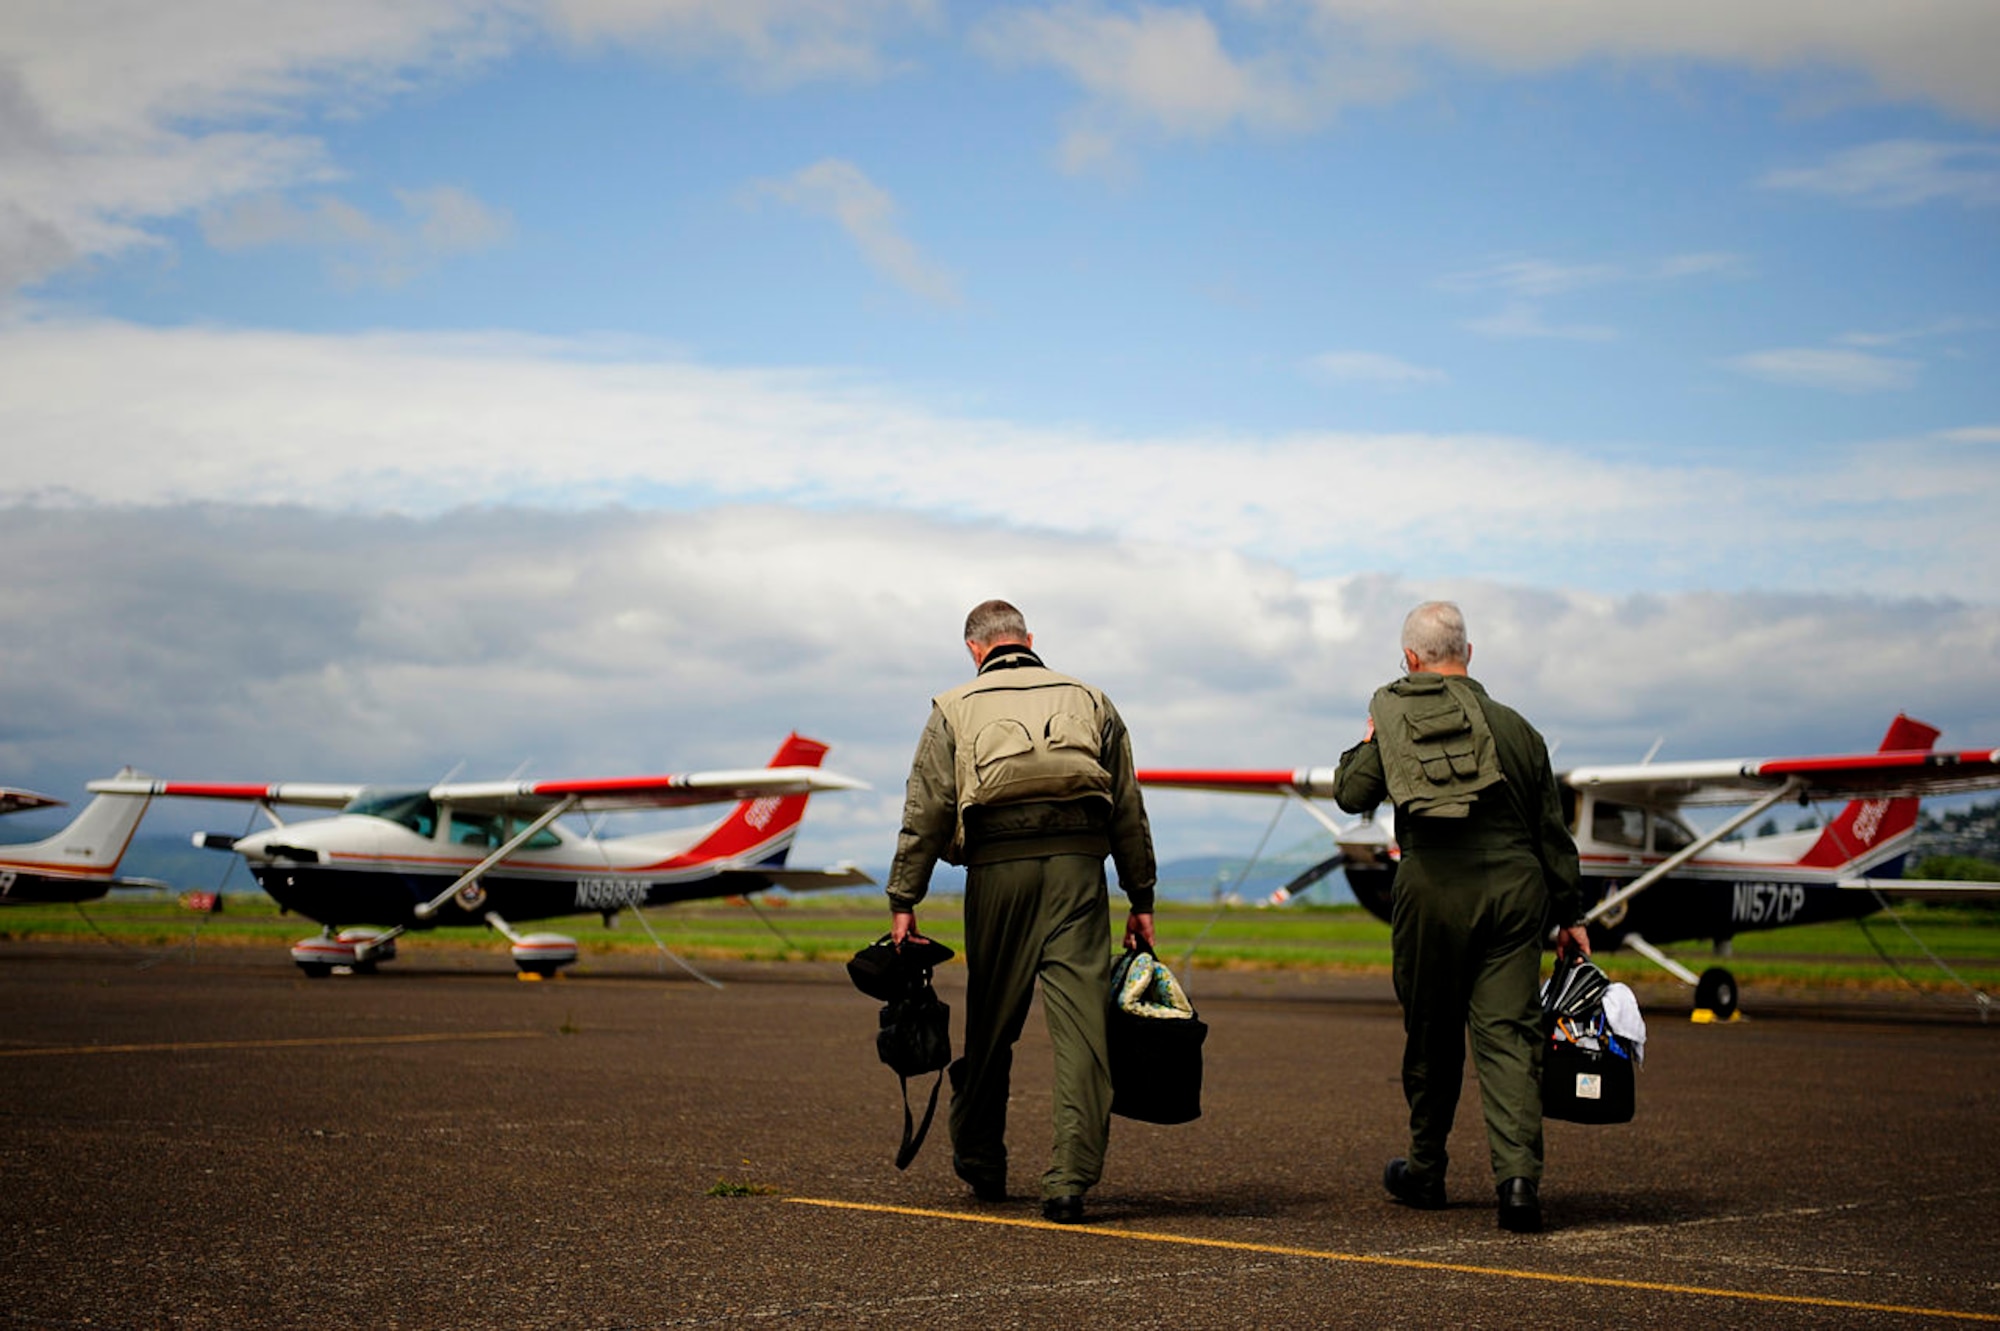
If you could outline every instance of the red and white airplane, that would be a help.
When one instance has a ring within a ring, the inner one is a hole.
[[[323,925],[323,933],[294,945],[291,956],[308,976],[325,976],[340,966],[366,971],[395,956],[394,939],[410,929],[482,922],[508,938],[515,964],[524,974],[547,975],[577,959],[576,941],[556,933],[519,933],[513,922],[598,911],[608,921],[618,911],[704,897],[744,895],[777,885],[796,890],[869,885],[873,880],[851,864],[796,870],[785,863],[811,793],[866,788],[863,782],[819,768],[828,746],[793,734],[765,768],[562,781],[457,782],[416,789],[305,783],[259,785],[156,780],[126,776],[89,783],[100,793],[247,801],[259,806],[273,826],[250,836],[195,834],[195,844],[239,853],[263,889],[282,906]],[[683,807],[735,801],[729,815],[709,827],[609,838],[580,833],[558,822],[564,815]],[[279,804],[339,810],[333,817],[286,823],[274,811]]]
[[[0,845],[0,904],[88,901],[103,897],[112,886],[159,886],[151,881],[120,879],[116,872],[150,799],[143,795],[102,793],[59,832],[41,841]],[[63,806],[64,800],[15,788],[0,788],[0,815],[33,809]],[[131,778],[137,775],[128,768],[120,777]]]
[[[1715,966],[1698,975],[1660,951],[1657,944],[1688,939],[1728,940],[1736,934],[1869,915],[1890,894],[1920,897],[1992,897],[2000,886],[1900,878],[1922,797],[2000,788],[2000,748],[1935,753],[1936,728],[1899,714],[1876,753],[1636,764],[1579,768],[1557,774],[1565,811],[1579,851],[1593,947],[1629,947],[1695,988],[1695,1005],[1725,1018],[1736,1009],[1737,985],[1728,970]],[[1163,787],[1294,797],[1333,833],[1339,851],[1273,894],[1279,903],[1341,867],[1359,903],[1387,922],[1397,852],[1391,830],[1368,819],[1343,827],[1309,801],[1333,795],[1335,768],[1315,767],[1288,771],[1140,770],[1141,783]],[[1799,832],[1728,839],[1780,803],[1844,799],[1845,804],[1826,826]],[[1679,816],[1683,807],[1746,805],[1715,827],[1699,832]]]

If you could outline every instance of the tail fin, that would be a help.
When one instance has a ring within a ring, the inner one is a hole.
[[[102,794],[95,797],[63,830],[42,841],[0,846],[0,867],[64,877],[109,877],[115,872],[149,803],[150,795]],[[120,772],[120,778],[141,775],[129,766]]]
[[[808,795],[764,796],[737,804],[729,815],[686,853],[686,858],[700,860],[736,860],[746,864],[783,865],[807,805]],[[767,767],[819,767],[830,746],[794,733],[787,737]]]
[[[1920,802],[1916,797],[1849,801],[1798,863],[1804,867],[1831,869],[1851,867],[1857,870],[1900,868],[1900,864],[1890,865],[1888,852],[1915,829]],[[1924,723],[1900,714],[1896,715],[1878,751],[1929,751],[1941,732]]]

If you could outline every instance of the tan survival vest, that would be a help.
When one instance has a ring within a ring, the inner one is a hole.
[[[1111,779],[1099,750],[1108,706],[1103,694],[1089,685],[1038,666],[1021,666],[992,670],[932,701],[945,716],[955,740],[957,822],[952,845],[953,857],[963,851],[965,812],[968,807],[1035,801],[1063,801],[1093,796],[1111,800]]]

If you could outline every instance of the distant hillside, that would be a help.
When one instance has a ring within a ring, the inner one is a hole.
[[[166,882],[178,890],[197,889],[205,891],[252,892],[260,890],[238,857],[231,853],[195,848],[186,835],[142,832],[136,835],[119,867],[120,877],[156,879]]]
[[[1935,815],[1928,811],[1921,813],[1912,848],[1912,862],[1931,856],[1965,856],[2000,863],[2000,801],[1992,804],[1976,805]]]

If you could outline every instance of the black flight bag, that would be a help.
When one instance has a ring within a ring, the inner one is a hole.
[[[904,1122],[902,1142],[895,1159],[897,1169],[906,1169],[919,1151],[933,1120],[945,1068],[951,1061],[948,1006],[937,997],[932,986],[932,968],[955,955],[950,948],[934,941],[912,937],[898,948],[887,935],[857,952],[847,965],[850,977],[861,991],[883,1001],[876,1041],[878,1058],[898,1074],[902,1086]],[[915,1125],[908,1098],[907,1080],[927,1072],[937,1073],[921,1125]]]
[[[1600,969],[1586,958],[1559,958],[1541,993],[1545,1027],[1549,1033],[1543,1048],[1541,1084],[1544,1117],[1584,1124],[1602,1125],[1631,1122],[1635,1113],[1635,1080],[1632,1050],[1610,1032],[1604,1016],[1601,997],[1610,984]]]

